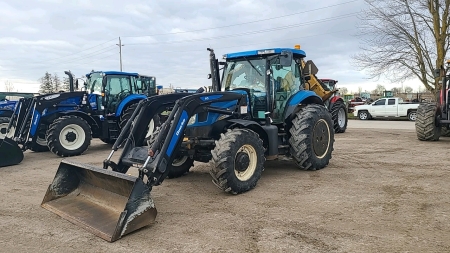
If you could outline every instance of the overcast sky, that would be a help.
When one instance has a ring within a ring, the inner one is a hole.
[[[119,70],[119,56],[118,37],[122,38],[123,71],[135,72],[156,76],[159,85],[190,88],[210,85],[210,80],[206,79],[209,69],[207,47],[213,47],[218,57],[226,53],[273,47],[292,47],[298,43],[306,53],[306,58],[314,61],[319,69],[318,77],[338,79],[338,85],[354,91],[360,86],[371,91],[379,82],[388,88],[400,85],[387,82],[367,80],[366,76],[350,64],[350,56],[358,52],[359,41],[356,36],[358,19],[355,14],[366,7],[363,0],[336,0],[318,1],[308,0],[296,1],[292,0],[274,1],[265,0],[225,1],[190,0],[177,1],[173,0],[144,1],[134,0],[121,1],[115,0],[76,0],[72,1],[52,0],[7,0],[0,3],[0,91],[4,91],[4,80],[10,80],[19,91],[38,92],[38,80],[47,71],[64,77],[64,71],[68,70],[80,77],[92,70]],[[405,84],[417,89],[419,83],[411,81]]]

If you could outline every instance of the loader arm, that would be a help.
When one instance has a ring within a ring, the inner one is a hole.
[[[235,115],[239,117],[240,113],[248,113],[247,100],[248,95],[230,92],[213,92],[206,94],[196,94],[185,97],[177,101],[167,121],[161,127],[161,131],[156,137],[155,141],[148,151],[149,155],[140,170],[148,178],[147,183],[149,187],[161,184],[168,173],[168,166],[172,163],[183,140],[184,135],[184,131],[190,118],[194,115],[201,112],[213,112],[228,115]],[[214,107],[213,103],[223,102],[236,101],[237,106],[235,111],[227,110],[218,107]]]
[[[306,90],[310,90],[315,92],[316,94],[322,98],[322,102],[327,100],[337,91],[336,89],[332,90],[328,89],[316,76],[315,73],[309,73],[309,71],[308,71],[310,79],[306,82],[305,87]],[[304,69],[308,67],[307,63],[302,59],[301,60],[301,65],[302,69]]]
[[[103,168],[106,169],[110,167],[115,171],[125,173],[129,166],[131,166],[136,162],[133,155],[139,154],[142,149],[145,149],[145,154],[148,153],[147,148],[142,147],[142,144],[145,138],[146,133],[146,129],[155,114],[159,114],[166,110],[171,110],[174,106],[176,101],[181,98],[191,95],[190,93],[173,93],[171,94],[153,96],[139,102],[137,107],[130,119],[124,127],[114,144],[111,152],[108,158],[103,161]],[[115,151],[117,151],[124,142],[123,150],[117,164],[110,160]]]

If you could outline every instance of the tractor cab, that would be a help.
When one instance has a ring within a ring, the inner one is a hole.
[[[137,93],[142,94],[149,96],[157,95],[158,93],[157,87],[156,84],[156,78],[152,76],[143,75],[139,75],[139,76],[136,80],[136,89]]]
[[[285,109],[288,102],[301,90],[303,90],[304,82],[298,62],[301,58],[305,57],[305,52],[301,50],[284,48],[274,48],[272,49],[255,50],[243,52],[226,54],[223,56],[226,61],[221,64],[225,65],[220,86],[222,91],[231,91],[241,89],[247,90],[250,98],[250,108],[252,117],[257,120],[264,120],[268,114],[271,114],[271,118],[275,124],[284,122],[286,111]]]
[[[119,106],[128,96],[141,93],[137,86],[137,80],[140,74],[132,73],[111,71],[99,72],[93,72],[86,74],[87,80],[86,84],[90,94],[89,99],[89,103],[94,110],[104,111],[105,115],[114,115],[119,108]]]

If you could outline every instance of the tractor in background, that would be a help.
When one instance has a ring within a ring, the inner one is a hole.
[[[335,133],[344,133],[347,128],[348,119],[347,108],[345,104],[344,99],[340,96],[336,87],[337,80],[329,79],[321,79],[317,78],[318,69],[313,62],[309,60],[305,62],[303,58],[300,61],[301,66],[303,69],[308,68],[309,75],[305,77],[305,89],[308,90],[314,91],[317,95],[321,97],[325,105],[328,109],[332,115],[333,122],[333,126]],[[296,49],[300,50],[300,45],[295,45]]]
[[[98,138],[107,143],[113,143],[136,108],[138,102],[156,94],[156,85],[155,77],[142,76],[137,73],[131,73],[112,71],[97,71],[86,74],[87,79],[85,83],[84,91],[78,91],[78,81],[70,71],[65,71],[69,78],[71,92],[63,92],[20,99],[6,130],[7,137],[0,142],[0,156],[4,157],[7,152],[9,156],[0,162],[0,167],[17,164],[24,158],[22,152],[29,149],[33,151],[40,152],[49,150],[60,157],[77,156],[82,154],[88,149],[92,138]],[[158,124],[158,117],[155,115],[155,120],[151,121],[148,127],[152,129],[155,123]]]

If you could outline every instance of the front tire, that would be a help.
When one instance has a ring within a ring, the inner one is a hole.
[[[418,139],[421,141],[438,141],[440,137],[441,133],[441,127],[436,126],[436,118],[438,111],[438,105],[435,103],[423,103],[419,105],[417,111],[417,115],[415,123],[416,134]]]
[[[416,121],[417,113],[417,111],[413,110],[415,111],[412,111],[408,112],[407,117],[409,121]]]
[[[77,156],[83,154],[88,148],[90,144],[92,136],[90,126],[83,118],[76,116],[70,115],[72,116],[63,116],[55,120],[49,127],[47,134],[47,144],[51,152],[57,155],[62,157]]]
[[[335,133],[343,133],[346,131],[348,120],[348,115],[346,112],[347,110],[344,103],[341,101],[336,101],[331,108],[330,112],[331,112],[333,122],[333,126]]]
[[[368,120],[370,119],[370,115],[368,111],[359,111],[358,114],[358,118],[361,120]]]
[[[238,194],[246,192],[254,188],[259,180],[264,169],[265,156],[264,155],[265,151],[262,140],[259,138],[258,134],[251,130],[247,129],[230,129],[225,133],[221,134],[221,138],[216,143],[215,148],[211,151],[212,155],[212,164],[210,172],[213,179],[213,183],[221,190],[234,194]]]
[[[298,111],[292,121],[292,125],[289,131],[290,135],[289,140],[290,146],[290,153],[299,168],[305,170],[318,170],[327,166],[332,156],[332,152],[334,148],[334,139],[333,122],[330,114],[324,106],[314,104],[310,104]]]

